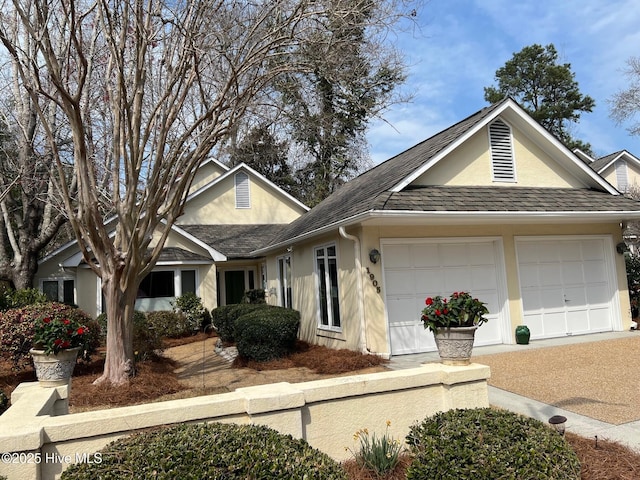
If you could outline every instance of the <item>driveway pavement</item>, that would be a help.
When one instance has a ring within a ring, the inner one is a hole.
[[[502,408],[547,422],[549,418],[555,415],[565,416],[568,420],[566,426],[567,430],[587,438],[592,438],[596,436],[600,439],[604,438],[625,444],[634,449],[640,451],[640,420],[619,425],[609,424],[590,417],[572,412],[494,387],[489,386],[489,401],[491,405]],[[482,347],[474,347],[474,356],[489,355],[514,351],[525,348],[529,351],[539,349],[542,355],[544,347],[560,346],[571,344],[593,342],[594,353],[597,357],[598,342],[604,340],[613,340],[640,336],[640,332],[636,331],[616,332],[566,337],[558,339],[539,340],[533,341],[528,345],[501,345]],[[396,356],[392,358],[388,367],[394,369],[412,368],[424,363],[440,361],[437,352],[420,354]],[[640,373],[639,371],[637,394],[634,400],[640,409]],[[637,358],[628,360],[637,364]]]

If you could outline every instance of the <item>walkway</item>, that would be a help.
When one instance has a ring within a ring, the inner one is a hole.
[[[566,426],[567,430],[587,438],[609,439],[629,446],[640,451],[640,421],[631,422],[621,425],[615,425],[607,423],[536,401],[504,390],[489,386],[489,401],[491,405],[502,408],[540,420],[546,423],[551,416],[562,415],[568,419]],[[532,341],[529,345],[499,345],[483,347],[474,347],[474,355],[488,355],[526,349],[529,350],[575,343],[596,342],[601,340],[620,339],[640,335],[637,331],[625,332],[611,332],[562,338]],[[392,357],[388,367],[394,369],[412,368],[424,363],[440,361],[437,352],[398,356]],[[639,371],[637,401],[640,409],[640,373]],[[631,363],[638,359],[629,359]]]

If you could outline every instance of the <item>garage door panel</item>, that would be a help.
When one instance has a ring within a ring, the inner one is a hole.
[[[613,315],[611,273],[616,268],[609,263],[613,260],[607,256],[605,248],[606,238],[581,238],[576,236],[572,238],[567,237],[550,240],[538,240],[516,239],[516,246],[518,261],[520,288],[525,320],[533,322],[534,328],[529,325],[533,338],[548,338],[570,334],[588,333],[594,331],[607,331],[612,329]]]
[[[496,256],[496,244],[493,240],[469,242],[426,242],[415,241],[406,245],[383,245],[384,272],[386,301],[392,355],[432,351],[436,349],[433,334],[424,328],[419,318],[426,297],[439,295],[447,296],[456,291],[469,291],[475,296],[488,303],[491,310],[490,321],[477,331],[475,344],[482,345],[502,343],[502,331],[499,312],[501,305],[499,299],[497,273],[494,263]],[[395,255],[403,257],[396,259]]]

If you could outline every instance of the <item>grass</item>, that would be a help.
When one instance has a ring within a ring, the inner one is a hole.
[[[189,388],[179,382],[174,372],[176,365],[169,359],[161,356],[151,360],[139,363],[137,374],[126,387],[115,388],[104,385],[96,386],[91,384],[102,372],[103,358],[99,355],[90,363],[78,362],[74,375],[70,403],[76,408],[80,409],[103,405],[120,406],[151,402],[173,393],[180,393],[189,397]],[[600,439],[580,437],[567,432],[566,438],[576,452],[582,463],[582,480],[627,480],[640,478],[640,452],[635,452],[622,445]],[[383,364],[384,360],[378,357],[345,350],[334,350],[299,342],[295,353],[284,359],[264,363],[246,362],[236,358],[233,366],[263,370],[271,370],[304,367],[321,374],[341,374]],[[382,478],[352,460],[343,463],[351,480],[404,480],[406,468],[412,459],[406,454],[402,454],[397,468]],[[34,380],[33,370],[29,369],[16,373],[12,371],[9,364],[0,363],[0,389],[8,396],[19,383]],[[202,334],[194,337],[167,341],[166,347],[202,340],[207,336]]]

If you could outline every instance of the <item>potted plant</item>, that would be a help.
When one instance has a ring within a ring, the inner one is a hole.
[[[34,329],[35,333],[33,341],[33,347],[30,351],[34,364],[37,377],[41,386],[50,387],[68,384],[72,374],[80,350],[87,348],[89,330],[86,326],[81,324],[76,320],[65,318],[53,318],[47,316],[36,322]]]
[[[426,306],[422,311],[421,319],[425,328],[433,332],[439,354],[443,363],[450,365],[469,365],[476,329],[488,320],[485,316],[488,312],[486,304],[475,298],[469,292],[455,292],[448,298],[440,296],[426,298],[425,302]]]

